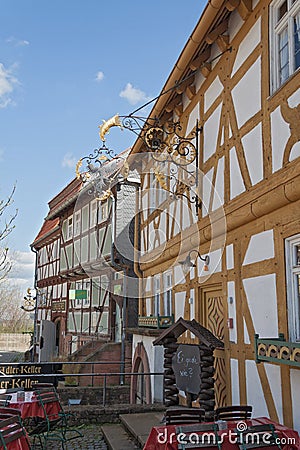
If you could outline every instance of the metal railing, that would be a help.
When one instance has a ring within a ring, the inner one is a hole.
[[[30,390],[35,382],[52,381],[56,386],[62,379],[64,380],[68,377],[76,377],[78,381],[83,377],[89,377],[92,381],[91,386],[81,385],[64,385],[69,388],[78,388],[97,387],[102,389],[102,406],[106,406],[107,402],[107,394],[109,389],[122,384],[116,380],[125,380],[125,386],[130,386],[132,377],[137,377],[135,385],[136,387],[134,395],[139,404],[146,403],[145,398],[145,382],[150,376],[150,384],[153,376],[155,384],[155,377],[160,377],[162,382],[163,372],[132,372],[128,371],[120,372],[116,371],[106,372],[95,371],[95,366],[112,365],[120,365],[121,361],[74,362],[66,361],[67,362],[13,363],[0,363],[0,389],[6,389],[11,388]],[[91,366],[91,372],[75,373],[71,371],[62,371],[64,365],[72,366],[73,365]],[[130,368],[131,364],[126,363]]]
[[[300,342],[291,342],[287,341],[281,332],[277,338],[260,338],[258,334],[255,334],[254,340],[256,361],[257,363],[262,362],[268,362],[288,365],[296,367],[300,367]]]

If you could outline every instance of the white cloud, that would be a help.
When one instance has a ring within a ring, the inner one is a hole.
[[[25,46],[29,45],[29,41],[25,40],[21,40],[16,38],[13,36],[10,37],[5,40],[7,41],[5,42],[10,43],[17,47],[20,46]]]
[[[103,80],[104,78],[104,73],[102,71],[98,71],[96,77],[96,81],[99,82]]]
[[[62,167],[65,167],[74,169],[77,163],[77,159],[76,158],[71,152],[65,154],[63,159],[62,162]]]
[[[119,93],[120,97],[125,98],[130,104],[134,105],[138,103],[143,101],[144,102],[150,100],[150,97],[147,97],[145,93],[141,90],[137,88],[133,87],[132,83],[127,83],[126,88]]]
[[[8,106],[8,105],[12,103],[12,100],[11,95],[13,91],[16,84],[19,84],[18,79],[13,76],[12,71],[15,68],[13,67],[10,69],[6,69],[4,65],[0,62],[0,108],[4,108]]]

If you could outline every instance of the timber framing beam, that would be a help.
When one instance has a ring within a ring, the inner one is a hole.
[[[182,94],[186,89],[189,86],[193,84],[195,80],[195,76],[194,75],[187,78],[187,79],[179,84],[178,87],[175,88],[175,90],[178,94]]]
[[[174,109],[174,110],[177,115],[177,116],[181,116],[181,115],[183,111],[183,106],[184,105],[181,104],[177,105]]]
[[[170,112],[174,110],[175,108],[176,107],[182,104],[182,96],[180,95],[176,95],[175,98],[174,98],[166,105],[165,110],[168,112]]]
[[[160,118],[161,123],[163,124],[171,119],[172,119],[173,115],[173,111],[169,112],[165,111],[161,117]]]
[[[252,11],[252,0],[241,0],[239,5],[237,9],[241,17],[244,21],[246,20]]]
[[[228,0],[225,6],[227,10],[231,12],[235,10],[239,5],[240,4],[240,0]]]
[[[211,53],[211,47],[207,47],[202,53],[191,62],[189,67],[190,67],[191,70],[196,70],[200,68],[210,57]]]
[[[219,36],[223,35],[224,33],[228,32],[228,18],[224,20],[218,25],[208,34],[207,35],[205,39],[206,43],[211,45],[212,44],[217,40]]]
[[[229,36],[227,35],[221,35],[217,38],[216,42],[220,50],[223,52],[229,48]]]
[[[193,98],[196,93],[196,88],[193,84],[192,86],[188,86],[185,91],[185,93],[189,99],[190,101]]]
[[[205,63],[201,68],[200,70],[203,76],[206,78],[208,77],[211,71],[212,67],[211,68],[211,63]]]

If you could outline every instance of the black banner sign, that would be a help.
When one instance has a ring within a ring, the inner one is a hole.
[[[56,373],[60,373],[62,366],[61,364],[40,364],[36,363],[36,364],[21,363],[19,364],[0,364],[0,389],[17,389],[32,390],[33,385],[38,382],[50,382],[56,385],[59,378],[51,376],[51,375]],[[49,373],[49,376],[45,375]]]

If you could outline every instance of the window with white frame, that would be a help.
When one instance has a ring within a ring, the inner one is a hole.
[[[173,273],[169,272],[165,273],[163,278],[164,280],[164,315],[167,316],[171,316],[172,314],[172,274]]]
[[[97,215],[98,217],[97,211],[98,213],[98,202],[97,200],[93,200],[90,205],[90,228],[94,227],[97,223],[98,218]]]
[[[88,230],[89,226],[89,205],[87,205],[82,208],[81,218],[82,218],[81,224],[82,228],[82,232],[86,232]]]
[[[80,234],[81,224],[81,211],[77,211],[74,216],[74,236],[78,236]]]
[[[82,288],[84,291],[85,289],[87,293],[86,298],[83,299],[83,307],[85,307],[89,306],[90,302],[90,287],[91,281],[89,280],[87,281],[82,281]]]
[[[279,88],[300,66],[300,0],[277,0],[270,5],[270,30],[271,58],[272,92]]]
[[[104,221],[108,219],[109,205],[109,203],[107,199],[106,201],[105,201],[101,203],[100,212],[100,217],[101,221]]]
[[[297,235],[286,240],[286,265],[287,287],[288,312],[289,328],[289,337],[292,342],[300,341],[300,234]]]
[[[160,314],[160,280],[159,276],[155,276],[153,281],[154,283],[154,316],[159,316]]]
[[[63,240],[66,240],[67,238],[67,220],[64,220],[62,226],[62,232]]]
[[[73,236],[73,216],[70,216],[67,220],[67,240],[71,239]]]

